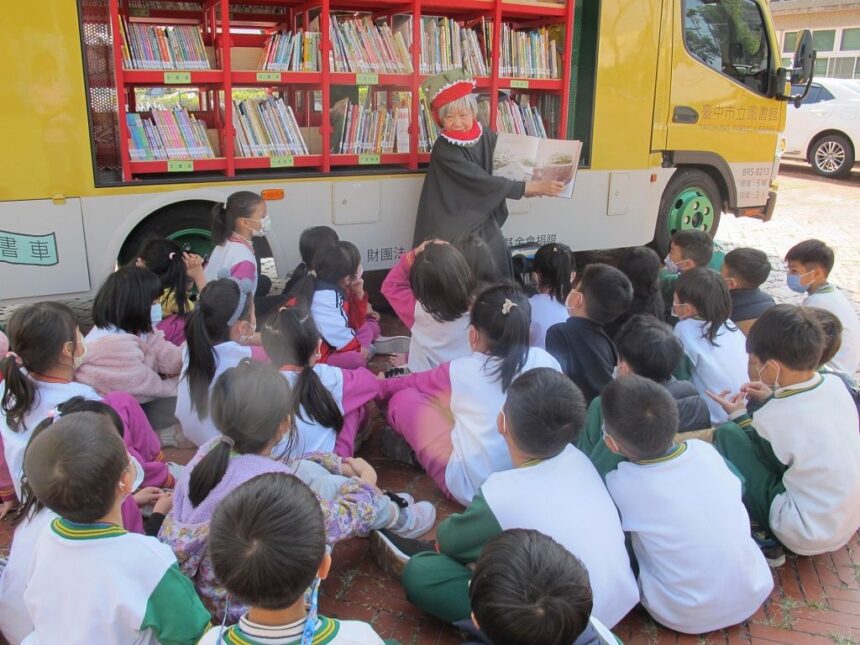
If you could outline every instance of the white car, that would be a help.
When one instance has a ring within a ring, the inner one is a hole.
[[[809,162],[818,174],[825,177],[843,177],[849,175],[855,162],[857,147],[860,142],[860,82],[852,80],[817,78],[812,83],[810,90],[798,109],[789,104],[785,134],[786,148],[783,156],[787,158],[800,158]],[[793,94],[803,93],[803,86],[793,86]]]

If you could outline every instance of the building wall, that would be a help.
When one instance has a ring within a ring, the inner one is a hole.
[[[804,28],[812,30],[818,56],[815,71],[816,76],[860,79],[860,2],[853,0],[780,0],[771,2],[770,6],[782,51],[783,65],[789,65],[793,54],[796,33]]]

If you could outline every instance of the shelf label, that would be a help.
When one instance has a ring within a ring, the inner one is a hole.
[[[375,165],[380,164],[380,154],[375,154],[364,153],[359,155],[359,165]]]
[[[164,72],[164,84],[187,84],[191,83],[191,72]]]
[[[375,85],[379,83],[378,73],[357,73],[356,76],[356,85]]]
[[[270,157],[270,168],[294,167],[294,159],[292,155],[285,155],[283,156],[276,156]]]
[[[256,72],[256,80],[259,82],[271,82],[280,83],[282,79],[281,72]]]
[[[194,162],[191,160],[168,160],[167,165],[167,172],[193,172],[194,168]]]
[[[528,89],[529,85],[529,81],[521,79],[512,79],[510,82],[510,87],[520,89]]]

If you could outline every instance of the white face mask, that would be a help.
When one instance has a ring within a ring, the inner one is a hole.
[[[134,482],[132,488],[132,492],[137,491],[143,483],[144,477],[144,472],[141,464],[137,461],[135,457],[129,455],[131,461],[134,465],[135,471],[135,477]]]
[[[252,231],[252,235],[255,237],[263,237],[267,235],[271,232],[272,223],[269,215],[267,215],[260,220],[260,228]]]
[[[163,318],[162,308],[160,302],[154,303],[151,307],[151,311],[150,316],[153,327],[157,326],[161,322]]]
[[[87,348],[85,344],[81,343],[82,350],[81,354],[73,357],[73,367],[76,371],[82,365],[85,359],[87,352]]]

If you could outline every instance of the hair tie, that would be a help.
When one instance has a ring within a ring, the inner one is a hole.
[[[221,435],[219,438],[219,442],[225,444],[232,450],[235,446],[235,441],[231,438],[225,435]]]
[[[57,407],[50,409],[47,413],[47,418],[49,418],[53,421],[57,420],[57,419],[61,418],[62,414],[59,408]]]
[[[22,360],[18,354],[13,351],[8,351],[5,355],[5,359],[12,359],[19,367],[23,365]]]
[[[310,269],[309,271],[308,269],[307,275],[315,277],[317,277],[317,274],[315,270],[314,269]]]
[[[172,260],[175,258],[176,254],[175,252],[170,252],[168,256],[169,259]]]
[[[228,279],[233,281],[239,288],[239,297],[235,311],[233,313],[227,321],[227,326],[231,327],[236,324],[245,308],[248,296],[252,293],[254,286],[251,280],[247,279],[241,279],[231,276],[227,268],[222,268],[217,275],[217,279]]]
[[[502,306],[501,310],[504,315],[508,315],[513,307],[518,307],[518,305],[509,299],[506,298]]]

